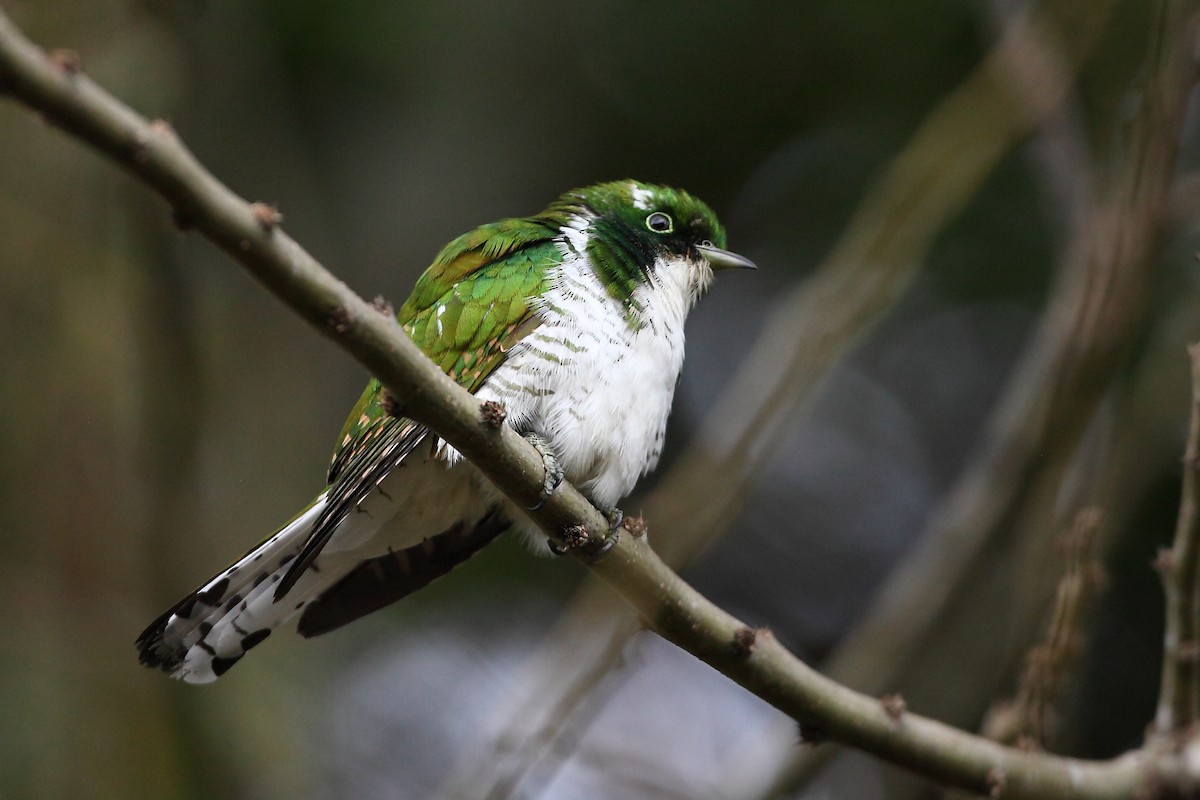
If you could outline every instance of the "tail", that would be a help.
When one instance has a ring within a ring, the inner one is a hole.
[[[302,609],[334,576],[323,577],[311,569],[306,574],[309,579],[275,603],[274,589],[306,542],[327,501],[323,493],[312,505],[281,530],[156,619],[136,640],[140,662],[149,667],[159,668],[188,683],[210,683],[223,674],[249,650],[267,638],[273,630]],[[320,585],[304,585],[315,579]]]

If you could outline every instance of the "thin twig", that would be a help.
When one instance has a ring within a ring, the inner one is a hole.
[[[1162,575],[1166,598],[1166,627],[1164,641],[1164,660],[1159,699],[1155,719],[1155,731],[1161,735],[1169,735],[1194,724],[1200,714],[1200,343],[1188,347],[1192,379],[1192,398],[1188,439],[1184,457],[1180,507],[1173,547],[1161,553],[1158,563]]]
[[[1054,706],[1060,696],[1067,672],[1083,648],[1090,611],[1098,591],[1105,583],[1103,566],[1094,556],[1101,518],[1098,508],[1086,508],[1078,513],[1071,527],[1057,542],[1063,552],[1064,570],[1058,584],[1051,618],[1043,640],[1029,650],[1014,699],[993,706],[984,722],[983,733],[994,740],[1028,749],[1046,747],[1054,730]]]
[[[244,265],[263,284],[375,374],[404,404],[405,412],[426,423],[461,451],[506,494],[529,505],[541,490],[541,458],[510,428],[491,429],[480,420],[479,403],[423,356],[398,325],[340,283],[279,228],[264,229],[251,207],[205,170],[172,133],[141,118],[80,73],[66,71],[28,42],[0,11],[0,84],[25,104],[120,163],[161,194],[191,225]],[[691,589],[654,554],[643,539],[628,537],[590,567],[636,606],[653,629],[793,717],[819,728],[831,737],[953,785],[985,792],[1000,778],[1013,795],[1035,798],[1129,798],[1150,779],[1183,787],[1199,776],[1200,768],[1162,754],[1137,752],[1106,762],[1088,762],[1017,751],[908,712],[889,714],[877,700],[845,688],[811,670],[770,636],[758,636],[752,652],[735,652],[731,646],[746,626]],[[531,517],[553,536],[570,524],[603,535],[608,523],[574,488],[565,485]]]

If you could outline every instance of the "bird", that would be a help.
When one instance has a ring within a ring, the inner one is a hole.
[[[567,191],[537,215],[487,223],[451,241],[438,254],[395,315],[406,333],[435,364],[484,403],[536,447],[544,462],[543,502],[565,478],[610,519],[614,539],[621,514],[616,505],[659,460],[674,392],[684,362],[684,320],[720,270],[756,268],[750,260],[726,249],[726,234],[710,207],[683,190],[623,179]],[[371,379],[349,416],[336,443],[325,489],[287,524],[155,619],[136,640],[140,662],[191,684],[211,683],[293,616],[299,634],[307,638],[331,631],[404,597],[450,571],[507,530],[514,531],[543,552],[548,541],[518,505],[504,496],[448,443],[408,417],[377,379]]]

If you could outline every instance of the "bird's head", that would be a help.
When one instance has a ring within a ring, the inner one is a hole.
[[[548,211],[566,213],[568,221],[564,229],[568,243],[579,252],[586,252],[595,267],[605,273],[604,278],[631,291],[638,285],[646,283],[668,285],[677,290],[689,306],[711,282],[714,270],[756,268],[752,261],[725,249],[726,234],[712,210],[703,202],[681,190],[629,180],[599,184],[565,193]]]

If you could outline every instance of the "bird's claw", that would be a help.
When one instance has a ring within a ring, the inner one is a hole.
[[[619,530],[614,525],[596,549],[588,551],[588,555],[593,559],[597,559],[605,555],[619,542],[620,536]]]
[[[610,551],[619,541],[620,535],[618,530],[612,528],[595,549],[587,549],[586,554],[593,559],[598,559]],[[586,546],[586,542],[573,544],[565,541],[560,543],[552,539],[547,542],[548,548],[554,556],[562,556],[573,550],[582,548]]]
[[[624,512],[619,508],[614,506],[604,510],[603,513],[609,523],[609,532],[615,532],[620,527],[624,519]]]
[[[624,512],[619,508],[614,506],[604,510],[603,513],[609,524],[608,533],[596,548],[588,550],[588,554],[592,559],[597,559],[605,555],[619,542],[621,525],[624,519]]]
[[[564,471],[549,441],[544,437],[535,433],[528,433],[523,436],[538,452],[542,457],[545,473],[542,489],[537,503],[527,509],[534,512],[540,509],[558,488],[564,478]]]

